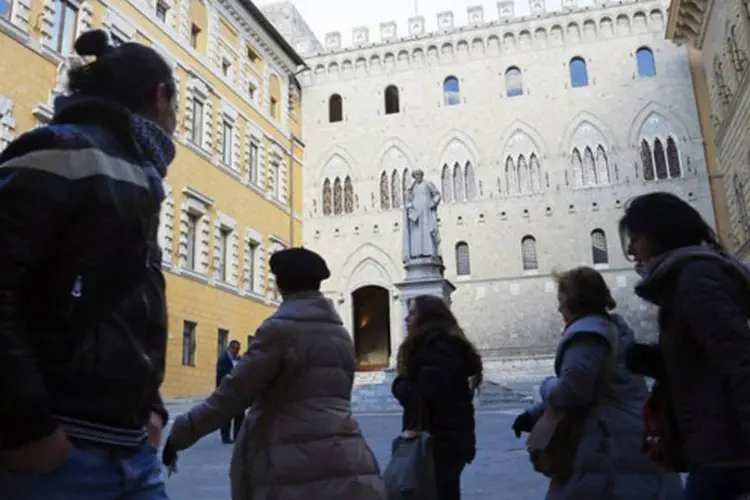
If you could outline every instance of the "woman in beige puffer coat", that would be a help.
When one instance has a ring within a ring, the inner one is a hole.
[[[284,300],[277,311],[261,325],[245,357],[206,400],[175,420],[167,446],[172,453],[189,447],[202,437],[213,432],[246,408],[251,408],[236,442],[230,469],[232,500],[385,500],[385,492],[376,460],[351,412],[350,404],[356,358],[352,341],[332,303],[319,292],[320,282],[330,276],[325,261],[318,255],[300,247],[274,253],[269,264]]]

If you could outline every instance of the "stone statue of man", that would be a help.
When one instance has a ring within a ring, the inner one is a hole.
[[[422,169],[417,169],[412,174],[414,181],[407,191],[404,215],[403,263],[406,263],[413,259],[420,258],[441,257],[439,246],[439,238],[437,216],[437,208],[441,200],[441,196],[435,185],[431,182],[424,180],[424,175]]]

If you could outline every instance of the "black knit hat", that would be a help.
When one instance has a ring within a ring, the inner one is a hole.
[[[308,290],[318,290],[322,281],[330,277],[330,272],[324,259],[316,253],[301,247],[297,247],[279,251],[273,254],[270,259],[270,268],[276,279],[277,286],[285,292],[290,293]]]

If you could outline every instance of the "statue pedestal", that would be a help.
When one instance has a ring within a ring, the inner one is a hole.
[[[432,295],[442,298],[450,307],[451,303],[451,295],[456,287],[449,281],[444,278],[444,266],[441,259],[432,257],[412,259],[404,265],[406,273],[406,279],[402,282],[394,284],[399,291],[399,296],[402,308],[402,340],[406,335],[406,321],[411,301],[415,297],[421,295]],[[395,359],[396,353],[394,352],[391,366],[395,366]]]

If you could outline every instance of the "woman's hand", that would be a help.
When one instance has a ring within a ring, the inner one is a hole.
[[[176,471],[176,465],[178,456],[176,451],[173,446],[169,437],[165,444],[162,454],[162,464],[168,469],[170,476],[171,473]]]
[[[534,419],[532,415],[528,412],[522,412],[514,421],[512,425],[512,429],[514,432],[517,439],[521,437],[523,432],[530,433],[533,428],[534,424]]]

